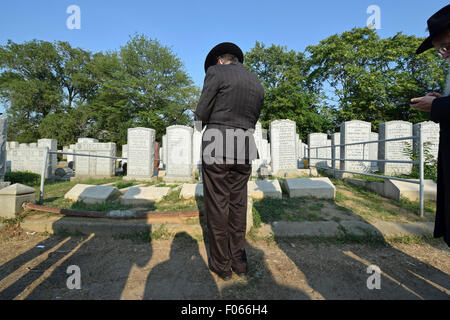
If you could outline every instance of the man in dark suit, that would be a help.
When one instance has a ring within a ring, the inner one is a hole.
[[[255,125],[259,117],[264,98],[264,90],[257,77],[246,69],[242,64],[244,59],[243,54],[239,47],[232,43],[226,42],[214,47],[209,53],[205,62],[205,70],[206,74],[202,93],[195,112],[195,120],[201,121],[201,125],[206,127],[202,141],[202,175],[204,188],[204,207],[208,230],[209,248],[209,269],[225,280],[230,279],[233,271],[239,275],[247,274],[247,259],[245,249],[246,219],[247,205],[247,184],[251,171],[251,161],[257,157],[256,145],[253,136]]]
[[[448,89],[449,83],[447,83],[447,89],[444,96],[437,92],[430,93],[423,97],[415,98],[411,99],[411,107],[421,111],[430,112],[431,120],[440,124],[440,137],[438,158],[437,197],[436,219],[435,221],[434,238],[442,237],[450,248],[450,141],[450,93]],[[447,5],[432,16],[427,22],[430,35],[421,45],[417,51],[417,55],[434,47],[444,59],[450,62],[450,5]]]

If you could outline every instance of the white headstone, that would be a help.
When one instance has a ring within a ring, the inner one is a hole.
[[[322,148],[316,149],[313,147],[322,147],[327,145],[327,134],[323,133],[309,133],[308,136],[308,144],[310,149],[309,152],[309,158],[327,158],[327,148]],[[326,167],[326,160],[311,159],[309,163],[310,167]]]
[[[408,149],[412,149],[413,140],[403,140],[399,141],[380,142],[378,151],[379,155],[379,160],[406,160],[411,161],[411,158],[406,153]],[[379,125],[379,139],[381,140],[412,136],[412,123],[404,121],[389,121]],[[389,175],[410,174],[412,169],[412,164],[402,163],[384,163],[379,163],[380,172]]]
[[[340,160],[336,160],[336,159],[340,159],[340,148],[339,146],[335,147],[336,145],[340,145],[340,133],[333,133],[331,137],[332,147],[332,158],[334,159],[332,162],[332,168],[340,170]]]
[[[346,144],[360,142],[370,142],[371,124],[368,122],[357,120],[352,121],[347,121],[342,123],[340,129],[340,138],[341,144]],[[345,146],[341,146],[340,153],[341,158],[350,159],[365,159],[369,160],[369,144],[356,144],[358,145]],[[357,172],[366,172],[370,171],[370,162],[341,161],[341,170]]]
[[[199,131],[198,128],[194,127],[193,129],[192,144],[192,159],[193,171],[197,173],[202,162],[201,151],[202,141],[202,137],[203,131]]]
[[[75,161],[76,165],[75,170],[75,177],[84,178],[88,177],[93,178],[111,177],[115,175],[115,159],[106,158],[83,156],[75,156]],[[84,142],[75,144],[75,153],[91,155],[107,156],[112,157],[116,157],[116,144],[111,142],[110,143],[88,142]]]
[[[437,160],[439,145],[440,127],[437,123],[430,121],[427,121],[419,123],[413,125],[413,135],[418,136],[421,132],[424,145],[424,150],[428,150],[431,156],[436,160]],[[419,151],[418,148],[418,140],[414,140],[414,149],[417,155]]]
[[[272,170],[274,174],[296,172],[297,168],[296,149],[296,122],[289,120],[275,120],[270,125],[271,147]]]
[[[4,176],[6,172],[7,150],[6,152],[7,132],[7,119],[4,115],[0,115],[0,181],[4,181]]]
[[[369,144],[369,159],[372,160],[378,160],[378,143],[373,143]],[[376,141],[379,140],[379,134],[374,132],[371,132],[370,136],[370,140],[372,141]],[[371,171],[373,172],[378,171],[378,162],[371,162]]]
[[[133,179],[140,180],[151,179],[154,175],[154,159],[155,153],[154,147],[155,137],[155,130],[148,128],[138,127],[136,128],[129,128],[128,131],[127,143],[128,147],[127,174],[127,179]]]
[[[179,178],[188,178],[192,177],[192,144],[193,128],[180,125],[173,125],[166,128],[168,161],[167,160],[166,179]]]

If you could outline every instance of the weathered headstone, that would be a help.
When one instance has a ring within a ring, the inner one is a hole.
[[[192,144],[193,128],[180,125],[173,125],[166,128],[167,142],[167,149],[168,157],[166,175],[164,178],[165,181],[190,181],[192,178]]]
[[[115,159],[106,158],[83,156],[75,156],[76,167],[75,170],[75,176],[78,178],[96,178],[111,177],[115,175]],[[75,144],[75,149],[76,153],[82,154],[115,157],[116,155],[116,144],[111,142],[110,143],[88,142],[84,142]]]
[[[424,150],[427,150],[428,150],[435,160],[437,160],[439,145],[440,127],[437,123],[430,121],[424,121],[426,122],[421,122],[413,125],[413,135],[418,137],[421,132],[424,145]],[[414,140],[414,149],[417,155],[419,153],[418,144],[418,140]]]
[[[333,133],[331,137],[332,147],[332,168],[335,169],[340,169],[340,160],[340,133]]]
[[[378,143],[373,143],[369,144],[369,159],[372,160],[378,160]],[[375,141],[379,140],[379,134],[374,132],[371,132],[370,135],[370,141]],[[372,172],[378,171],[378,162],[371,162],[371,168],[370,166]]]
[[[193,131],[192,142],[192,157],[193,173],[197,172],[198,173],[201,167],[202,159],[201,155],[202,135],[202,131],[198,130],[199,128],[194,127]]]
[[[368,122],[357,120],[352,121],[347,121],[342,123],[340,127],[340,138],[341,144],[347,144],[361,142],[370,142],[371,124]],[[356,144],[358,145],[341,146],[340,153],[341,158],[350,159],[365,159],[369,160],[369,144]],[[357,172],[366,172],[370,171],[370,162],[341,161],[341,170]]]
[[[168,145],[167,139],[167,135],[163,135],[162,139],[163,141],[163,151],[164,165],[164,169],[167,169],[168,155],[168,148],[167,143]]]
[[[322,147],[327,145],[327,134],[323,133],[310,133],[308,135],[309,157],[312,158],[327,158],[327,153],[326,148],[321,148],[317,149],[314,147]],[[309,163],[310,167],[326,167],[326,160],[310,159]]]
[[[128,147],[127,173],[126,180],[146,180],[154,178],[154,152],[155,130],[148,128],[136,127],[138,128],[129,128],[128,131],[127,143]]]
[[[379,144],[378,156],[379,160],[406,160],[411,161],[411,159],[407,152],[412,149],[412,140],[408,139],[408,140],[381,142]],[[379,125],[379,139],[381,140],[408,137],[412,136],[412,123],[404,121],[389,121]],[[404,163],[387,163],[381,162],[379,164],[380,172],[389,175],[410,174],[412,169],[412,164]]]
[[[40,139],[37,141],[37,145],[33,145],[31,143],[28,147],[33,148],[39,147],[37,148],[43,148],[47,147],[50,151],[57,151],[57,140],[55,139]],[[57,164],[57,154],[49,154],[48,161],[52,171],[48,175],[53,176],[55,172]]]
[[[255,126],[255,130],[253,134],[255,142],[259,156],[259,159],[256,159],[252,161],[252,176],[256,176],[259,169],[263,162],[262,159],[262,153],[263,155],[262,148],[262,127],[260,122],[258,121]]]
[[[6,151],[7,139],[7,118],[2,115],[0,115],[0,181],[4,181],[4,177],[6,172],[7,150]]]
[[[275,175],[292,173],[297,171],[296,146],[296,122],[289,120],[275,120],[270,124],[271,146],[271,150],[272,170]]]

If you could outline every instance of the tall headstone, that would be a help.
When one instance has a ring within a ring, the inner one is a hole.
[[[340,159],[340,133],[334,133],[331,135],[332,153],[332,166],[330,166],[334,169],[340,169],[340,160],[336,160],[339,159]]]
[[[256,159],[252,161],[252,174],[253,176],[257,175],[257,172],[263,162],[262,155],[263,154],[262,149],[262,139],[263,141],[262,132],[262,126],[260,122],[258,121],[255,126],[255,130],[253,134],[255,142],[259,156],[259,159]]]
[[[312,158],[327,158],[327,152],[326,148],[315,149],[315,147],[322,147],[327,145],[327,134],[323,133],[310,133],[308,135],[309,157]],[[309,164],[312,167],[326,167],[326,160],[310,159]]]
[[[167,135],[163,135],[162,139],[163,141],[163,152],[164,164],[164,168],[167,169],[168,155],[167,137]]]
[[[29,146],[33,148],[37,147],[39,148],[43,148],[47,147],[51,151],[57,151],[57,140],[53,139],[40,139],[37,141],[37,145],[34,145],[30,144]],[[49,174],[50,176],[54,176],[57,164],[57,154],[49,154],[48,161],[52,171]]]
[[[372,160],[378,160],[378,143],[373,143],[369,144],[369,159]],[[371,162],[371,171],[374,172],[379,171],[378,162],[373,161],[375,162]],[[371,132],[370,137],[370,141],[375,141],[379,140],[379,134],[374,132]]]
[[[0,181],[4,181],[4,177],[6,172],[7,150],[6,152],[7,138],[7,119],[4,115],[0,115]]]
[[[124,179],[131,180],[151,180],[154,176],[154,162],[155,154],[154,150],[155,134],[155,130],[148,128],[139,127],[135,128],[129,128],[128,131],[127,141],[128,149],[127,175]]]
[[[348,121],[341,123],[340,130],[341,145],[360,142],[366,142],[370,141],[371,123],[354,119],[353,121]],[[369,144],[356,144],[358,145],[345,146],[341,146],[340,153],[341,158],[346,159],[365,159],[369,160]],[[341,170],[357,172],[366,172],[370,171],[370,162],[362,161],[341,161]]]
[[[193,128],[180,125],[174,125],[166,128],[168,156],[166,174],[164,178],[167,181],[188,181],[192,179],[192,146]]]
[[[424,145],[424,150],[427,150],[434,159],[437,160],[439,145],[440,127],[437,123],[430,121],[424,121],[426,122],[421,122],[413,125],[413,135],[418,137],[421,132]],[[414,140],[414,149],[417,155],[419,153],[418,144],[418,140]]]
[[[380,142],[378,151],[380,160],[406,160],[411,161],[411,158],[407,155],[408,150],[412,149],[413,140],[402,140],[398,141]],[[381,140],[408,137],[412,136],[412,123],[404,121],[389,121],[379,125],[379,139]],[[379,167],[381,172],[387,175],[391,175],[410,174],[412,169],[412,164],[402,163],[388,163],[380,162]]]
[[[275,120],[270,124],[271,148],[272,172],[277,175],[293,173],[297,172],[296,145],[296,122],[289,120]]]

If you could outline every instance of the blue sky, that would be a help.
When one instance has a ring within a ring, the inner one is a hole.
[[[253,47],[256,41],[271,44],[282,45],[297,51],[302,51],[309,45],[314,45],[328,36],[348,30],[354,27],[364,27],[370,14],[365,11],[371,5],[377,5],[381,11],[381,29],[377,31],[382,38],[389,37],[400,31],[407,35],[426,36],[426,20],[436,11],[448,4],[448,1],[434,0],[423,1],[391,0],[346,0],[340,1],[324,0],[320,1],[284,0],[243,0],[239,1],[229,0],[222,1],[192,0],[185,1],[171,0],[162,1],[144,0],[119,1],[115,0],[45,0],[33,1],[16,0],[0,2],[0,45],[5,45],[8,39],[19,43],[34,39],[50,41],[60,40],[70,42],[72,46],[79,47],[95,52],[117,49],[129,40],[129,35],[136,33],[143,33],[149,37],[158,40],[164,45],[169,46],[185,65],[186,70],[197,86],[202,87],[204,76],[203,66],[205,57],[211,48],[220,42],[229,41],[236,43],[244,52]],[[66,20],[71,15],[65,12],[70,5],[78,5],[81,11],[81,30],[69,30],[66,26]]]

